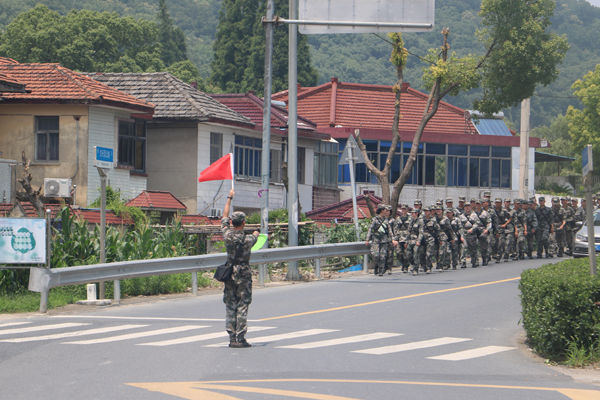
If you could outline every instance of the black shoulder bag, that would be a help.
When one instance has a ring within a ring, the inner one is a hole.
[[[233,267],[234,264],[237,260],[239,246],[237,246],[235,256],[233,260],[228,260],[225,264],[218,267],[217,268],[214,275],[214,279],[221,282],[226,282],[232,279]],[[245,234],[242,242],[245,243]]]

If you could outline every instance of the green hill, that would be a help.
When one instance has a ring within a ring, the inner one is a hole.
[[[600,63],[600,51],[595,44],[600,34],[600,9],[583,0],[557,0],[552,29],[555,33],[567,35],[571,47],[562,66],[559,78],[550,87],[540,88],[532,99],[531,126],[549,125],[556,115],[565,113],[568,105],[581,106],[577,99],[572,98],[571,84]],[[309,37],[313,64],[319,72],[319,83],[324,83],[334,76],[342,81],[392,85],[395,81],[395,73],[389,61],[390,45],[376,35],[364,34],[360,35],[315,35]],[[405,78],[413,87],[421,89],[421,72],[422,64],[418,57],[426,54],[429,48],[441,46],[441,27],[450,27],[450,48],[459,54],[482,53],[474,34],[480,23],[477,14],[481,0],[444,0],[436,3],[436,27],[433,32],[405,34],[405,43],[411,54]],[[169,11],[175,22],[187,34],[188,56],[198,67],[202,76],[206,78],[210,76],[210,63],[212,59],[212,46],[222,0],[166,0]],[[85,9],[116,12],[123,16],[155,20],[158,10],[158,0],[0,0],[0,29],[4,28],[16,15],[33,7],[40,2],[63,14],[72,9]],[[470,108],[476,93],[467,93],[454,98],[448,96],[445,100],[463,108]],[[519,113],[518,109],[505,110],[507,117],[518,129]]]

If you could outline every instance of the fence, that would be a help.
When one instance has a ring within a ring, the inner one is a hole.
[[[55,287],[149,276],[192,272],[193,294],[197,295],[197,271],[214,269],[226,262],[226,253],[206,255],[120,262],[61,268],[31,268],[29,290],[41,293],[40,312],[46,312],[49,290]],[[315,259],[315,276],[320,279],[320,259],[324,258],[368,254],[370,249],[363,241],[352,243],[329,244],[258,250],[252,253],[250,261],[251,265]],[[115,300],[120,300],[120,294],[115,287]]]

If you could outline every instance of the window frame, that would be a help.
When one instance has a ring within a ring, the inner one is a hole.
[[[236,178],[240,178],[261,181],[262,165],[262,139],[249,136],[239,135],[234,135],[234,173]]]
[[[338,187],[338,177],[339,143],[336,143],[328,141],[315,142],[314,151],[313,186],[322,187]]]
[[[35,159],[37,162],[54,163],[58,163],[60,160],[60,116],[34,116],[35,136]],[[56,119],[57,129],[40,129],[40,121],[44,119]],[[45,141],[44,148],[45,158],[39,158],[40,152],[40,139],[43,135]],[[56,155],[52,155],[52,142],[55,141]]]
[[[210,164],[212,164],[219,159],[223,157],[223,134],[216,132],[210,132],[210,147],[209,154]],[[213,149],[217,155],[213,154]]]
[[[134,172],[145,173],[147,166],[147,123],[144,119],[126,118],[117,118],[117,158],[119,167],[129,169]],[[127,128],[128,134],[124,134],[121,128],[123,123],[128,123]],[[139,135],[140,126],[143,134]]]

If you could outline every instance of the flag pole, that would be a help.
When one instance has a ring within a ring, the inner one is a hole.
[[[230,157],[232,177],[231,183],[232,187],[233,190],[234,188],[235,173],[234,170],[234,154],[233,152],[229,154],[232,156]]]

